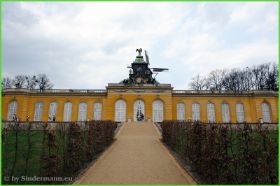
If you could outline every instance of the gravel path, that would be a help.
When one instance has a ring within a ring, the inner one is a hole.
[[[179,165],[169,152],[160,141],[160,136],[156,128],[153,123],[135,123],[125,123],[116,136],[117,139],[111,147],[105,151],[103,155],[74,183],[76,184],[196,184],[193,180]]]

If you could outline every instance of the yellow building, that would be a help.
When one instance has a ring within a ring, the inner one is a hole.
[[[165,70],[158,68],[149,68],[149,63],[145,61],[141,55],[142,50],[138,50],[139,54],[131,65],[131,69],[129,73],[129,78],[119,83],[109,83],[105,90],[86,90],[64,89],[39,90],[17,89],[6,89],[2,91],[2,120],[12,120],[15,115],[23,121],[27,119],[37,121],[46,121],[55,119],[57,121],[74,121],[97,120],[134,121],[147,120],[149,121],[160,122],[164,120],[198,120],[206,122],[240,123],[245,122],[278,122],[278,92],[268,91],[250,91],[239,94],[231,92],[223,92],[223,93],[207,91],[174,90],[170,84],[160,84],[152,76],[153,72]]]

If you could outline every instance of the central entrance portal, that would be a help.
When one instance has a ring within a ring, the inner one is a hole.
[[[143,101],[141,100],[136,100],[134,104],[134,121],[143,121],[145,117],[145,105]]]

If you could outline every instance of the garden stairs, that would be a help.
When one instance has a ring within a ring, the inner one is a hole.
[[[134,121],[123,125],[116,137],[116,140],[88,170],[76,180],[75,184],[195,184],[195,182],[180,166],[166,148],[160,141],[160,135],[154,123],[144,122],[135,123]]]

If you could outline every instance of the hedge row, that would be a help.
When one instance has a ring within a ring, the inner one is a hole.
[[[270,130],[261,126],[253,127],[249,124],[242,125],[233,127],[231,124],[223,125],[224,124],[217,125],[181,122],[177,121],[165,121],[161,124],[163,141],[183,159],[185,163],[191,167],[191,171],[195,172],[198,176],[200,181],[205,184],[278,184],[278,130]]]
[[[46,183],[52,184],[57,183],[64,183],[71,182],[75,176],[93,160],[112,143],[114,136],[114,132],[117,126],[115,122],[109,121],[92,121],[84,123],[69,123],[59,124],[61,127],[53,127],[50,125],[59,125],[55,123],[44,123],[44,130],[30,130],[33,123],[29,123],[29,129],[23,130],[19,127],[21,123],[14,123],[15,127],[12,130],[2,129],[2,177],[3,183],[37,183],[35,184]],[[50,179],[33,181],[34,176],[41,177],[55,178],[55,180]],[[22,176],[28,176],[31,180],[24,180]],[[13,179],[16,177],[20,179],[17,180]],[[60,181],[58,177],[63,178]]]

